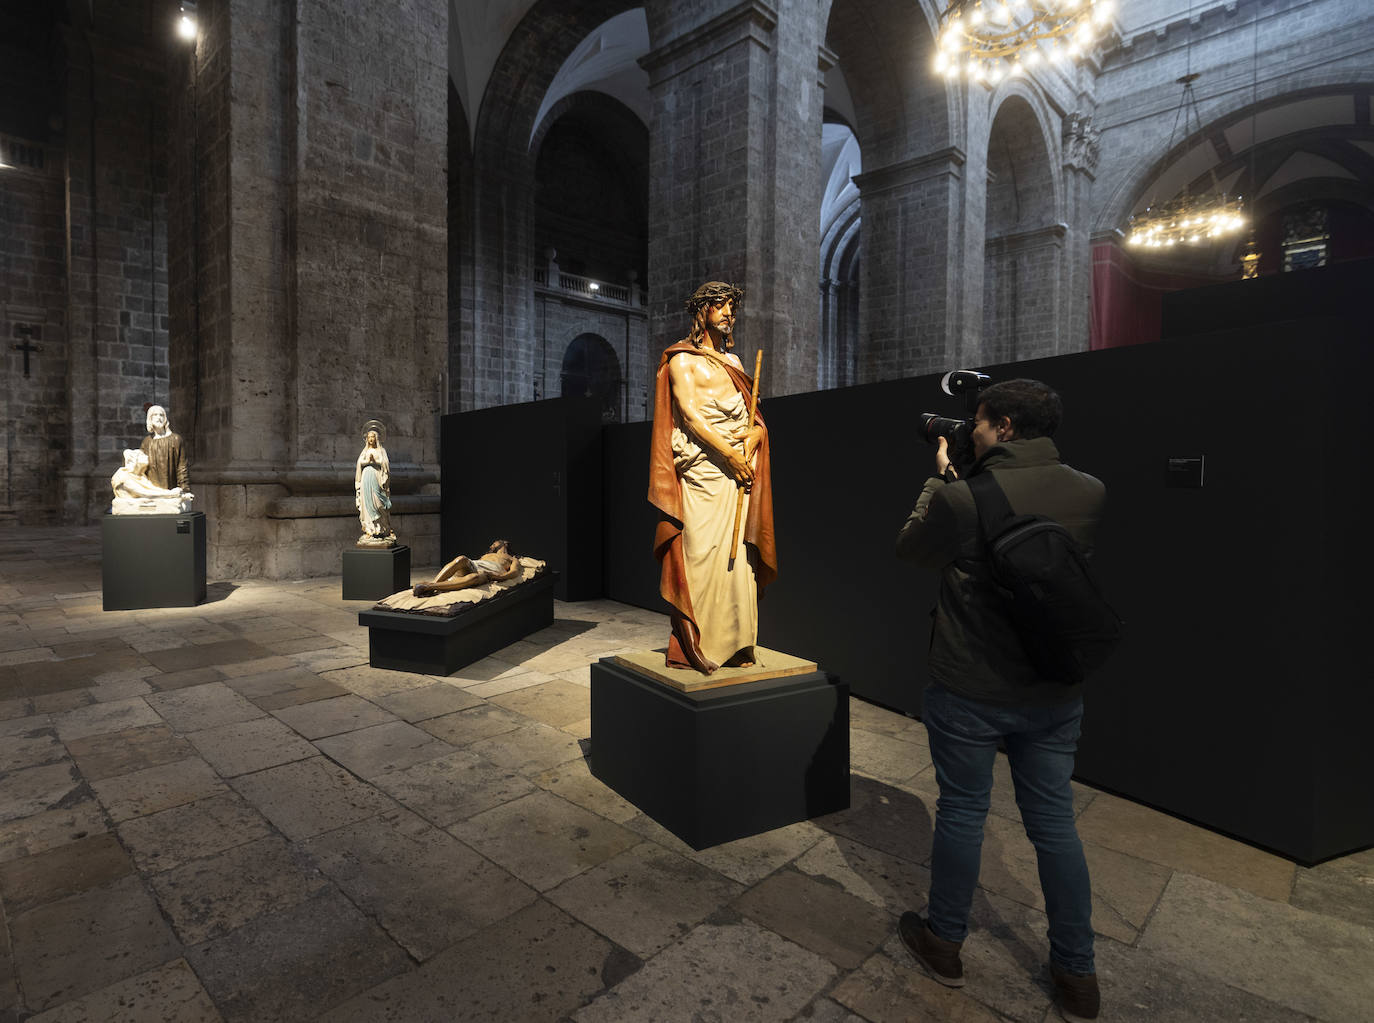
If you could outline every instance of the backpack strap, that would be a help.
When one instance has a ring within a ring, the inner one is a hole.
[[[979,526],[985,543],[999,532],[1001,528],[1014,514],[1003,490],[991,471],[985,470],[967,478],[967,482],[974,499],[979,521]]]

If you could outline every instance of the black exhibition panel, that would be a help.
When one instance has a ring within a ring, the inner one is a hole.
[[[1362,541],[1361,400],[1349,397],[1374,370],[1367,333],[1339,318],[1272,322],[1198,337],[981,368],[996,380],[1026,375],[1047,381],[1064,395],[1067,416],[1055,439],[1066,461],[1106,482],[1109,502],[1097,545],[1097,566],[1109,598],[1127,623],[1126,639],[1090,686],[1078,765],[1081,779],[1310,864],[1374,843],[1374,744],[1359,732],[1374,715],[1374,665],[1360,629],[1371,615],[1369,544]],[[894,541],[933,464],[933,449],[916,436],[915,419],[922,410],[959,417],[962,403],[941,394],[935,375],[768,400],[762,404],[771,432],[779,577],[760,604],[760,641],[827,666],[863,698],[919,716],[937,576],[894,558]],[[621,427],[609,432],[605,506],[618,508],[619,532],[607,534],[607,597],[660,610],[645,471],[632,463],[636,446],[647,464],[647,439]]]
[[[342,600],[378,600],[411,587],[411,550],[406,544],[388,548],[346,548],[342,555]]]
[[[450,617],[399,612],[376,608],[359,612],[359,625],[369,629],[369,663],[371,667],[445,676],[552,624],[557,573],[547,573],[470,606]]]
[[[1248,281],[1241,280],[1165,293],[1161,300],[1161,336],[1166,339],[1199,335],[1301,319],[1341,318],[1351,325],[1368,322],[1369,289],[1374,279],[1374,258],[1287,273],[1275,274]],[[1363,336],[1370,340],[1368,326]]]
[[[105,514],[102,520],[102,605],[104,610],[194,606],[206,599],[206,516],[202,511],[181,514]]]
[[[562,600],[592,599],[602,595],[602,554],[601,405],[593,398],[560,398],[445,415],[441,421],[441,556],[445,562],[462,553],[476,560],[496,538],[509,540],[516,553],[545,561],[559,575],[555,596]]]
[[[649,459],[651,422],[609,425],[603,429],[603,514],[604,592],[607,597],[625,603],[667,613],[668,605],[659,595],[659,567],[653,555],[653,543],[658,514],[648,500]]]
[[[676,690],[606,657],[591,665],[591,750],[588,764],[593,775],[692,847],[702,849],[850,807],[848,687],[823,671],[687,693]]]

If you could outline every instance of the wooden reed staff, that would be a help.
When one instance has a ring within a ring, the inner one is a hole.
[[[760,373],[763,354],[761,348],[756,354],[756,360],[749,411],[748,428],[744,445],[747,455],[747,437],[754,424],[757,405]],[[733,563],[738,544],[745,492],[745,488],[741,485],[738,490],[737,503],[731,542],[729,560]]]

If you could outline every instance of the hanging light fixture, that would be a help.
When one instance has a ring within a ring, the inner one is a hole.
[[[184,40],[191,41],[196,39],[198,29],[196,16],[197,10],[196,0],[183,0],[179,5],[177,28],[178,35]]]
[[[1243,201],[1239,196],[1232,198],[1220,189],[1214,168],[1209,168],[1210,188],[1198,194],[1190,194],[1186,185],[1178,197],[1160,202],[1153,199],[1144,211],[1130,218],[1127,243],[1133,247],[1156,248],[1203,243],[1231,233],[1245,225],[1242,215]],[[1196,120],[1196,132],[1201,136],[1202,126],[1192,85],[1201,75],[1189,72],[1176,81],[1184,87],[1166,152],[1172,152],[1180,117],[1184,123],[1184,138],[1189,137],[1190,118]]]
[[[992,83],[1045,62],[1062,63],[1082,57],[1109,30],[1115,9],[1113,0],[952,0],[940,18],[934,70],[949,78],[962,77]]]

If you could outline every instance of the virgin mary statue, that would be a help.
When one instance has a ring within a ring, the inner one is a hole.
[[[384,426],[376,420],[370,420],[364,426],[364,446],[355,463],[355,505],[358,511],[362,534],[357,542],[358,547],[392,547],[398,543],[389,521],[389,511],[392,505],[389,489],[389,459],[383,443]]]

